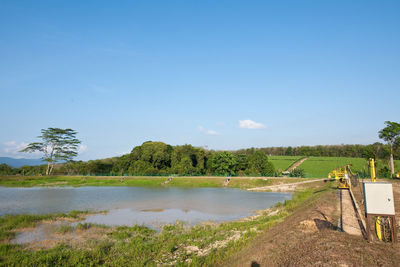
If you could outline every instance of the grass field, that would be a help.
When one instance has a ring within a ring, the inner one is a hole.
[[[51,186],[72,186],[76,187],[81,186],[126,186],[149,187],[222,187],[226,179],[225,177],[175,177],[167,184],[164,183],[169,177],[126,177],[106,176],[102,177],[70,176],[51,176],[47,177],[41,176],[5,176],[0,178],[0,186],[16,187]],[[233,177],[227,187],[236,188],[242,188],[242,189],[262,186],[286,183],[296,182],[300,179],[290,178],[279,178],[267,179],[259,177],[252,178],[244,177]]]
[[[305,156],[269,156],[268,158],[274,166],[276,171],[280,170],[283,171],[287,170],[293,163],[304,157]]]
[[[368,168],[367,161],[362,158],[357,158],[335,157],[310,157],[298,167],[305,171],[306,177],[313,178],[323,178],[328,176],[329,172],[337,168],[348,164],[352,164],[351,168],[353,172],[359,172],[365,169],[368,173]]]
[[[24,187],[41,186],[127,186],[150,187],[168,186],[183,187],[222,187],[226,177],[205,176],[191,177],[184,176],[182,177],[174,177],[170,183],[164,184],[168,177],[166,176],[159,176],[155,177],[149,176],[62,176],[6,176],[0,177],[0,186]],[[320,178],[327,177],[329,172],[341,166],[348,164],[353,164],[352,169],[354,173],[364,171],[369,174],[368,166],[366,160],[362,158],[330,157],[310,157],[298,167],[303,169],[307,178]],[[289,180],[281,179],[267,180],[262,177],[249,179],[249,177],[232,177],[228,187],[241,188],[247,188],[271,185],[279,183],[283,183],[294,182]],[[276,170],[285,170],[295,162],[304,156],[269,156],[269,159],[275,167]],[[386,164],[389,168],[387,161],[377,160],[377,170]],[[400,172],[400,160],[395,160],[395,168],[396,172]]]

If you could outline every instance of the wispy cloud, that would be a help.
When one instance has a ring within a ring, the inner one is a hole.
[[[40,153],[39,152],[33,153],[25,153],[19,152],[23,149],[27,147],[28,143],[24,142],[19,142],[15,141],[11,140],[13,141],[8,141],[3,143],[0,151],[2,156],[8,157],[19,158],[24,158],[22,157],[29,158],[36,158],[40,157]]]
[[[247,119],[245,120],[239,120],[239,127],[242,128],[255,130],[253,129],[264,129],[267,127],[264,124],[260,123],[258,123],[254,121]]]
[[[43,155],[42,152],[37,151],[32,153],[29,153],[19,152],[28,146],[28,143],[24,142],[11,141],[7,141],[2,144],[0,144],[1,148],[0,149],[0,156],[16,158],[39,158]],[[87,151],[88,149],[87,145],[81,144],[78,148],[78,153],[81,154]]]
[[[200,126],[198,127],[200,131],[208,135],[220,135],[219,133],[213,130],[207,130],[203,128],[205,127]]]
[[[19,152],[21,150],[25,148],[28,144],[24,142],[17,143],[16,141],[8,141],[3,143],[5,147],[4,146],[3,151],[6,153],[10,153],[15,154]]]
[[[85,152],[89,149],[88,148],[86,145],[82,144],[81,144],[78,149],[78,154],[80,154]]]

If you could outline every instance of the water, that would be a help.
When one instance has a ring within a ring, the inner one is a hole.
[[[220,222],[238,219],[254,214],[255,210],[266,209],[278,202],[291,198],[291,193],[257,192],[252,192],[234,189],[222,188],[151,188],[129,187],[84,187],[16,188],[10,188],[0,187],[0,215],[9,214],[31,214],[66,213],[72,210],[108,211],[108,214],[97,214],[88,216],[84,222],[96,223],[110,225],[132,225],[136,224],[149,226],[155,228],[167,223],[173,223],[178,220],[183,221],[191,225],[206,221]]]

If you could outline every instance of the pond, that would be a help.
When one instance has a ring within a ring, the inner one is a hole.
[[[72,210],[109,211],[105,214],[99,214],[89,215],[83,222],[111,225],[126,225],[130,226],[135,224],[148,226],[152,228],[158,228],[165,224],[174,223],[178,220],[193,225],[205,221],[219,222],[235,220],[252,215],[254,211],[266,209],[275,204],[291,198],[291,193],[261,192],[253,192],[228,188],[153,188],[131,187],[58,187],[10,188],[0,187],[0,215],[11,214],[31,214],[66,213]]]

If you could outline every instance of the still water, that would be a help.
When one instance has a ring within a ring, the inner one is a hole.
[[[9,214],[29,214],[66,213],[72,210],[109,211],[105,214],[97,214],[88,216],[84,222],[98,223],[109,225],[145,225],[156,228],[167,223],[173,223],[178,220],[183,221],[191,225],[206,221],[222,222],[238,219],[254,214],[254,211],[268,208],[276,203],[292,198],[290,193],[261,192],[251,192],[242,190],[226,188],[158,188],[124,187],[85,187],[15,188],[0,187],[0,215]]]

